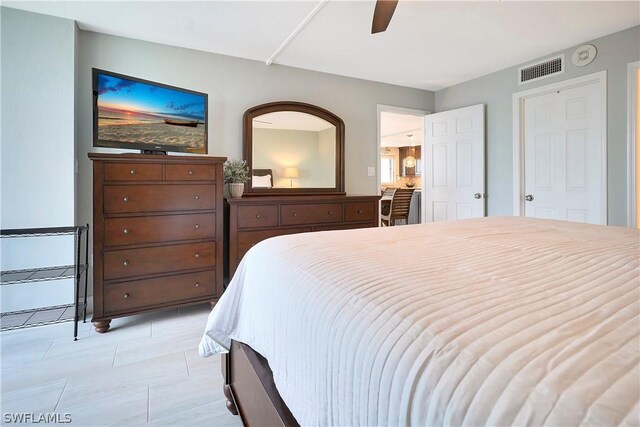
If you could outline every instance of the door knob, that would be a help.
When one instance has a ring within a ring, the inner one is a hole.
[[[523,198],[527,201],[533,201],[534,199],[533,195],[527,195]]]
[[[475,199],[481,199],[483,197],[482,194],[483,193],[475,193],[474,196]]]

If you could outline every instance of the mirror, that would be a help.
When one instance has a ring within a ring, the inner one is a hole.
[[[244,156],[251,172],[251,178],[245,186],[245,192],[252,195],[319,194],[344,194],[344,167],[343,154],[344,124],[341,119],[328,111],[312,105],[298,102],[275,102],[250,108],[244,115]]]

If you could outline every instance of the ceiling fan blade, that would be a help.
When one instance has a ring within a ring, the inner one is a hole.
[[[372,26],[372,34],[383,32],[386,30],[391,20],[397,5],[398,0],[377,0],[374,12]]]

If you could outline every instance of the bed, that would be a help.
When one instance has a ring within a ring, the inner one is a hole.
[[[474,425],[639,425],[640,421],[640,332],[639,233],[634,229],[514,217],[492,217],[462,221],[282,236],[261,242],[246,254],[224,295],[211,313],[199,348],[202,357],[227,352],[224,365],[230,410],[240,407],[245,422],[250,425],[270,401],[282,425]],[[276,388],[247,397],[255,387],[269,389],[270,380]],[[254,379],[243,376],[253,370]]]

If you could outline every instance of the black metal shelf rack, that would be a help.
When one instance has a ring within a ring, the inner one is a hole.
[[[75,279],[74,300],[72,304],[44,307],[39,307],[34,309],[0,313],[2,318],[12,315],[32,313],[29,319],[36,319],[32,322],[25,321],[22,325],[1,326],[2,331],[74,320],[74,340],[77,340],[78,330],[78,323],[82,314],[83,322],[86,322],[87,306],[88,266],[89,224],[82,226],[56,227],[19,229],[0,229],[0,238],[16,238],[39,237],[71,235],[75,235],[75,264],[71,265],[0,271],[0,285],[18,284],[45,281],[68,279]],[[53,320],[47,319],[46,312],[60,311],[60,316]],[[81,279],[84,274],[84,290],[82,305],[80,301],[80,293]],[[84,263],[81,259],[82,238],[84,234]],[[73,316],[67,315],[68,309],[73,307]]]

